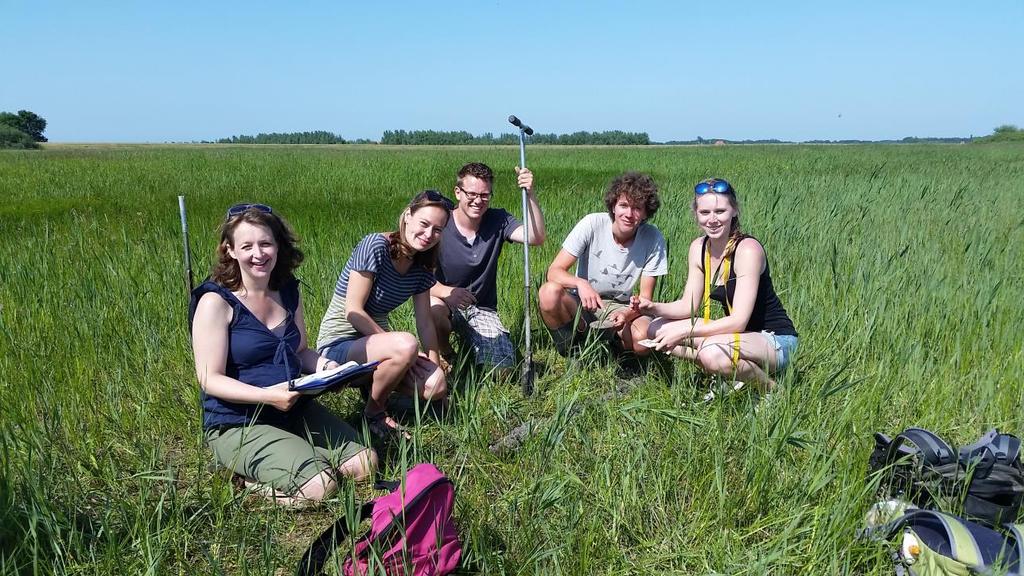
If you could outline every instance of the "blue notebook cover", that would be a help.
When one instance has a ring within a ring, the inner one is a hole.
[[[362,364],[355,362],[349,362],[333,369],[311,374],[299,379],[293,380],[289,383],[289,389],[305,395],[316,395],[343,387],[350,382],[366,374],[372,373],[380,362],[375,361]]]

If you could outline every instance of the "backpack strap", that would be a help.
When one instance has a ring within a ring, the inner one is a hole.
[[[895,462],[900,457],[911,453],[918,452],[922,455],[927,463],[932,466],[941,466],[955,462],[954,450],[940,437],[925,429],[912,427],[905,430],[895,437],[889,446],[888,461]],[[904,442],[911,442],[917,449],[909,452],[903,447]]]
[[[320,535],[307,549],[299,563],[296,576],[318,576],[323,573],[327,560],[340,543],[347,539],[349,534],[347,517],[343,515],[324,531]],[[401,481],[379,479],[374,482],[373,489],[395,492],[401,485]],[[360,520],[371,518],[374,510],[376,499],[362,505],[354,516]]]
[[[297,576],[318,576],[324,573],[324,568],[328,559],[341,542],[347,539],[349,534],[348,521],[344,515],[339,518],[316,539],[310,544],[299,563],[296,572]],[[374,507],[374,501],[363,504],[357,511],[354,517],[359,520],[370,518]]]
[[[959,518],[932,511],[926,511],[938,518],[946,529],[949,539],[951,551],[953,558],[970,566],[980,566],[984,564],[979,546],[971,532]]]
[[[994,428],[982,435],[977,441],[970,445],[964,446],[959,449],[959,459],[962,463],[966,464],[979,458],[984,458],[984,452],[989,451],[990,447],[998,434]]]
[[[387,480],[379,479],[374,482],[373,488],[376,490],[381,490],[389,492],[393,492],[397,490],[401,485],[401,481],[397,480]]]
[[[1020,439],[1010,434],[1002,434],[994,429],[987,432],[975,443],[961,448],[958,455],[961,467],[965,469],[973,469],[976,476],[982,478],[987,477],[996,463],[1016,468],[1019,468]]]
[[[426,497],[433,488],[446,483],[452,484],[451,480],[445,476],[441,476],[428,484],[422,487],[420,491],[403,503],[403,510],[409,510]],[[370,539],[370,542],[387,542],[396,528],[398,523],[402,518],[394,514],[387,525],[380,529],[376,536]],[[393,492],[401,486],[400,482],[394,481],[395,489],[391,491]]]
[[[996,429],[992,429],[984,434],[979,440],[972,444],[961,448],[959,452],[961,461],[971,460],[984,450],[990,450],[999,462],[1013,466],[1020,456],[1021,440],[1012,434],[1001,433]]]
[[[1020,457],[1021,443],[1020,439],[1011,434],[999,433],[993,440],[990,446],[995,453],[998,461],[1011,466],[1020,466],[1019,457]]]
[[[1024,524],[1009,523],[1004,526],[1010,532],[1014,539],[1016,547],[1018,564],[1018,574],[1021,567],[1019,563],[1024,563]]]
[[[950,550],[950,556],[957,561],[972,567],[984,566],[984,562],[980,548],[978,544],[968,527],[958,518],[932,510],[916,509],[886,525],[889,530],[889,538],[893,538],[905,527],[913,528],[915,524],[924,523],[941,526]],[[935,542],[922,541],[922,543],[933,549],[937,547]]]

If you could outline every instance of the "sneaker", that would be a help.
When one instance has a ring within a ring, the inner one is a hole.
[[[710,389],[703,397],[703,402],[708,403],[714,400],[719,395],[728,395],[740,391],[745,387],[745,383],[741,381],[732,381],[728,383],[722,382],[717,384],[713,383]]]
[[[320,505],[319,501],[298,496],[293,496],[281,491],[277,490],[272,486],[268,484],[264,484],[252,479],[239,476],[241,480],[243,488],[251,493],[262,497],[266,500],[289,510],[306,510]]]
[[[755,415],[772,409],[770,408],[779,402],[777,395],[773,392],[766,392],[761,394],[757,399],[754,408]]]

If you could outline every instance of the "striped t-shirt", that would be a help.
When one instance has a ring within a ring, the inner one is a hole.
[[[395,268],[389,254],[388,238],[382,233],[373,233],[363,238],[356,247],[339,276],[331,301],[321,323],[317,344],[318,351],[340,340],[346,340],[363,337],[347,319],[346,300],[349,278],[352,270],[374,274],[372,287],[364,308],[377,324],[388,331],[388,314],[412,296],[430,289],[435,284],[435,278],[431,271],[415,264],[404,274],[400,274]]]

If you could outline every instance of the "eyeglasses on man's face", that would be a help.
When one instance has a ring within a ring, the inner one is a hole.
[[[473,201],[479,200],[485,202],[489,202],[492,196],[491,192],[473,192],[465,190],[462,186],[457,186],[457,188],[460,192],[466,196],[468,200]]]

